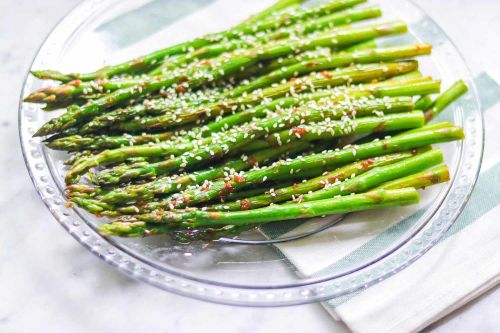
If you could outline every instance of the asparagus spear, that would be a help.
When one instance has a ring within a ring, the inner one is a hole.
[[[168,207],[172,205],[177,208],[209,201],[216,198],[225,196],[227,192],[237,191],[248,186],[273,180],[288,174],[292,174],[298,170],[310,168],[323,167],[327,170],[350,163],[354,161],[425,146],[435,143],[451,141],[463,139],[463,131],[457,127],[448,127],[439,129],[427,130],[423,129],[419,131],[377,141],[367,143],[357,146],[345,147],[341,150],[315,154],[285,162],[277,162],[270,166],[247,172],[240,176],[243,180],[235,181],[234,177],[228,181],[219,181],[213,182],[208,190],[197,190],[185,191],[174,195],[158,207]]]
[[[418,189],[424,188],[429,186],[448,181],[450,178],[448,167],[445,165],[441,165],[436,167],[417,173],[404,177],[383,183],[382,185],[376,187],[375,189],[398,189],[402,188],[411,187]]]
[[[242,68],[254,64],[260,60],[273,59],[291,53],[315,48],[319,46],[340,46],[388,34],[405,32],[407,27],[402,21],[393,22],[362,27],[355,27],[347,29],[341,29],[328,34],[324,34],[298,41],[294,41],[287,43],[271,43],[263,47],[243,51],[225,57],[216,64],[198,66],[200,68],[182,70],[167,76],[148,79],[139,85],[120,89],[102,98],[90,101],[86,106],[70,108],[65,114],[48,122],[36,132],[35,136],[49,135],[74,126],[89,118],[94,116],[118,104],[123,103],[135,98],[140,98],[175,84],[182,84],[192,88],[198,87],[203,84],[229,76]]]
[[[225,162],[219,166],[205,170],[191,173],[180,176],[167,177],[161,178],[149,183],[129,186],[111,191],[101,197],[101,201],[111,204],[128,203],[140,200],[145,200],[159,194],[166,194],[184,189],[189,185],[194,184],[201,184],[207,180],[212,180],[222,178],[229,173],[233,174],[243,170],[247,170],[253,166],[257,166],[264,161],[272,161],[277,159],[285,153],[295,153],[303,151],[311,146],[304,142],[294,142],[280,147],[260,151],[250,155],[236,158]]]
[[[414,70],[418,65],[416,61],[406,61],[402,62],[378,64],[374,65],[360,65],[337,70],[311,74],[294,81],[267,88],[257,93],[248,95],[247,97],[237,98],[216,103],[193,110],[154,117],[144,117],[140,119],[117,124],[110,129],[125,132],[133,132],[154,131],[167,129],[172,127],[195,122],[199,123],[206,119],[211,119],[221,115],[236,111],[239,106],[243,106],[252,105],[267,99],[275,99],[279,97],[320,88],[342,85],[346,83],[358,83],[370,81],[374,79],[382,79],[398,74]]]
[[[328,121],[307,125],[301,125],[275,133],[266,137],[267,143],[271,146],[277,146],[297,140],[310,141],[321,140],[343,136],[370,133],[378,133],[400,129],[408,129],[420,127],[424,125],[424,119],[421,111],[415,111],[406,113],[376,117],[363,117],[356,120],[339,121],[337,122]],[[246,148],[250,151],[256,149],[251,142]]]
[[[74,135],[55,139],[48,142],[47,147],[57,150],[73,151],[90,150],[95,151],[110,148],[139,145],[147,143],[156,143],[170,139],[174,136],[174,132],[163,132],[165,133],[153,134],[145,134],[133,136],[128,134],[117,136],[102,135],[88,136]]]
[[[41,79],[52,79],[65,82],[73,80],[78,80],[87,81],[102,78],[107,78],[122,74],[128,74],[141,73],[150,69],[166,57],[182,54],[191,49],[196,49],[225,40],[272,29],[276,29],[285,25],[290,25],[300,20],[322,15],[336,11],[362,2],[365,0],[336,0],[314,6],[307,9],[297,9],[289,13],[284,13],[273,16],[255,23],[244,24],[228,30],[198,38],[162,49],[117,65],[106,66],[94,72],[83,74],[74,73],[70,74],[63,74],[59,72],[49,70],[33,71],[32,74]]]
[[[234,136],[241,136],[240,140],[253,140],[262,135],[280,130],[279,123],[290,125],[299,124],[304,120],[315,120],[328,118],[332,119],[339,119],[344,115],[355,110],[360,115],[365,115],[377,111],[401,112],[413,109],[413,103],[407,98],[384,99],[374,100],[341,104],[329,110],[312,110],[306,109],[276,118],[251,125],[252,129],[245,128],[238,128],[228,131]],[[228,132],[221,132],[207,138],[188,142],[174,142],[170,144],[166,142],[157,144],[117,148],[113,150],[107,150],[83,160],[71,168],[67,175],[68,183],[73,183],[79,175],[93,167],[117,163],[132,157],[157,157],[181,154],[199,147],[213,145],[221,146],[225,144],[229,147],[235,145],[235,139]],[[362,122],[363,131],[372,130],[383,124],[384,119],[369,120]],[[395,125],[399,128],[409,128],[406,126],[415,126],[415,122],[395,121],[389,117],[390,126]],[[418,121],[418,117],[411,116],[405,120],[412,119]],[[337,128],[343,127],[345,124],[336,123]],[[61,139],[57,143],[65,144],[65,139]],[[218,151],[208,147],[209,151]],[[251,146],[250,151],[256,150]],[[283,134],[283,141],[287,138]],[[163,165],[157,162],[157,166]],[[224,138],[228,143],[224,143]]]
[[[263,117],[269,112],[278,108],[284,108],[294,106],[298,106],[309,101],[329,99],[333,101],[340,101],[347,96],[354,98],[359,98],[371,95],[381,97],[390,95],[395,96],[401,94],[410,96],[439,91],[439,81],[424,81],[404,80],[393,85],[400,85],[403,89],[396,89],[383,83],[355,86],[339,90],[333,90],[321,91],[310,94],[303,94],[292,97],[286,97],[275,100],[267,104],[263,104],[236,114],[227,116],[212,122],[207,125],[190,130],[188,136],[181,143],[185,143],[195,137],[204,136],[254,119]],[[48,139],[48,146],[53,149],[73,151],[77,151],[89,149],[96,150],[115,148],[143,143],[163,141],[167,138],[174,136],[174,132],[165,132],[157,134],[133,135],[127,134],[119,136],[100,135],[90,136],[75,135],[60,138]],[[176,144],[180,143],[176,139]]]
[[[273,189],[264,194],[249,197],[245,197],[235,202],[228,202],[209,207],[209,210],[218,211],[228,211],[253,209],[270,205],[272,203],[287,201],[306,193],[319,190],[350,178],[354,176],[358,176],[374,168],[394,163],[408,158],[417,153],[409,151],[400,153],[390,154],[355,162],[329,172],[320,176],[301,183],[275,190]]]
[[[379,190],[333,199],[320,200],[313,202],[284,205],[277,205],[253,210],[233,212],[211,212],[199,210],[190,210],[174,212],[167,211],[141,215],[129,218],[125,217],[118,221],[100,226],[100,233],[110,236],[114,235],[136,237],[172,231],[174,227],[188,228],[209,227],[215,226],[261,224],[275,221],[314,217],[373,209],[413,204],[419,201],[418,192],[412,188],[394,190]]]
[[[425,121],[428,122],[441,112],[450,104],[457,99],[468,90],[467,86],[461,80],[456,82],[449,88],[438,97],[434,102],[429,105],[429,99],[425,98],[418,101],[420,105],[415,108],[425,110]],[[373,134],[361,139],[361,142],[366,142],[380,137],[380,134]]]
[[[200,126],[191,130],[191,136],[196,137],[200,135],[205,136],[223,129],[227,129],[255,118],[263,118],[268,112],[277,109],[300,105],[308,101],[327,98],[340,100],[348,96],[352,98],[368,97],[372,95],[376,97],[393,96],[411,96],[439,92],[441,82],[429,80],[431,78],[417,78],[394,82],[384,82],[355,86],[343,87],[339,89],[332,89],[316,91],[312,93],[303,93],[287,97],[282,97],[269,101],[265,99],[262,103],[231,115],[227,115],[222,118],[218,117],[213,121],[204,126]],[[182,117],[182,113],[193,112],[220,112],[220,104],[216,103],[206,109],[200,108],[194,111],[182,111],[181,115],[177,113],[164,116],[149,118],[143,118],[143,121],[134,121],[127,124],[117,125],[136,115],[134,110],[124,118],[122,112],[117,113],[113,112],[95,118],[78,131],[83,134],[99,131],[107,127],[124,128],[137,131],[146,129],[146,122],[160,126],[164,123],[170,124],[175,117],[176,122]],[[244,100],[251,103],[242,103],[245,101],[226,101],[227,108],[231,108],[254,103],[254,98]]]
[[[225,96],[236,97],[253,90],[271,85],[273,83],[290,77],[315,71],[343,66],[353,63],[366,63],[382,61],[389,61],[419,55],[430,53],[431,47],[426,44],[414,44],[398,47],[390,47],[373,50],[363,50],[352,53],[345,53],[325,58],[326,57],[313,58],[295,65],[287,67],[283,67],[267,75],[235,88],[220,97],[221,99]],[[158,101],[149,103],[148,108],[141,105],[129,107],[128,109],[122,109],[108,113],[94,119],[83,127],[81,133],[88,133],[108,125],[117,118],[124,120],[154,112],[157,113],[162,113],[168,110],[172,110],[171,102]],[[177,105],[181,109],[182,105]]]
[[[416,173],[443,162],[443,156],[440,150],[434,149],[429,151],[392,164],[375,168],[361,175],[345,181],[302,196],[299,200],[308,201],[320,200],[346,194],[364,192],[385,182]]]
[[[440,183],[445,182],[449,180],[449,172],[446,164],[391,181],[385,182],[372,190],[378,190],[382,189],[389,190],[400,189],[410,187],[417,189],[423,188]],[[296,185],[294,192],[289,194],[288,196],[281,192],[281,190],[275,191],[276,195],[267,196],[268,201],[263,203],[264,197],[261,196],[259,201],[257,198],[249,198],[245,200],[239,200],[235,203],[228,203],[209,208],[209,210],[246,210],[250,208],[262,207],[267,205],[271,202],[283,201],[292,198],[295,193],[299,201],[304,199],[299,194],[303,189],[303,182],[298,189]],[[85,200],[85,204],[79,203],[84,208],[91,211],[94,209],[94,213],[100,213],[104,211],[105,215],[110,216],[118,216],[123,213],[128,214],[146,213],[135,206],[116,209],[104,203],[102,204],[95,200]],[[347,175],[359,172],[359,167],[364,168],[365,166],[359,163],[352,164],[357,170],[347,166],[332,172],[327,176],[321,177],[332,181],[342,180]],[[314,185],[313,180],[307,182],[310,189],[307,191],[313,191],[318,187]],[[355,189],[353,182],[348,180],[345,184]],[[275,196],[282,196],[278,201]],[[250,206],[251,203],[255,203],[255,206]],[[342,191],[346,193],[352,193],[354,192]],[[367,160],[370,164],[372,159]],[[327,180],[324,184],[328,184]],[[427,158],[429,165],[429,159]]]
[[[299,54],[294,54],[283,57],[270,61],[261,67],[264,68],[256,68],[258,74],[264,74],[280,68],[289,66],[294,65],[302,61],[306,61],[313,58],[322,57],[320,56],[326,57],[330,56],[336,53],[336,50],[329,48],[316,48],[318,49],[303,52]],[[365,41],[352,45],[342,50],[346,52],[350,52],[371,49],[377,48],[377,45],[374,39],[369,40]]]
[[[391,61],[421,55],[430,54],[431,50],[431,45],[427,44],[412,44],[408,45],[388,47],[382,48],[356,51],[352,53],[346,52],[328,57],[322,57],[310,59],[291,66],[281,68],[238,87],[229,91],[226,95],[232,97],[236,97],[248,92],[264,87],[276,82],[293,77],[296,77],[303,74],[345,66],[354,63],[372,63],[384,61]]]
[[[345,10],[313,20],[304,22],[304,24],[274,31],[268,34],[258,35],[240,39],[235,39],[227,42],[207,46],[172,59],[168,59],[159,67],[149,73],[149,75],[162,75],[169,71],[184,65],[195,60],[200,60],[217,56],[225,52],[230,52],[237,49],[243,49],[260,45],[276,40],[288,38],[294,38],[327,28],[333,28],[345,24],[380,16],[382,11],[376,6],[365,7]]]
[[[402,81],[398,83],[392,83],[388,84],[384,82],[373,84],[367,84],[338,89],[319,91],[310,94],[304,93],[289,97],[285,97],[274,100],[267,104],[260,105],[222,118],[209,123],[201,128],[198,132],[205,133],[211,133],[249,121],[255,118],[260,118],[265,116],[271,110],[301,105],[310,101],[320,101],[323,99],[328,99],[332,101],[341,101],[347,98],[358,98],[367,97],[408,96],[419,95],[423,93],[434,93],[439,92],[440,86],[440,81],[430,81],[423,79]]]
[[[415,109],[420,110],[427,110],[433,102],[432,98],[429,95],[425,95],[418,99],[415,103]]]
[[[449,181],[449,173],[446,165],[442,165],[422,172],[389,182],[385,183],[380,186],[375,188],[374,190],[381,189],[395,189],[408,188],[412,187],[418,189],[444,182]],[[191,230],[178,230],[171,236],[180,241],[189,242],[199,240],[213,240],[223,237],[227,237],[241,233],[256,226],[252,225],[240,227],[234,226],[226,226],[221,228],[211,229],[210,228],[206,229],[203,228]],[[241,197],[242,199],[246,197]]]
[[[468,91],[468,88],[462,80],[457,81],[449,88],[440,95],[426,111],[425,115],[427,122],[436,116],[450,104],[457,99],[462,95]]]
[[[289,126],[295,123],[300,123],[300,119],[314,118],[326,116],[320,112],[312,112],[308,115],[305,113],[304,117],[280,118],[267,120],[243,130],[238,129],[223,140],[213,140],[209,146],[203,149],[193,150],[163,162],[154,163],[137,168],[117,168],[106,170],[97,175],[95,181],[101,185],[115,184],[137,179],[151,178],[177,170],[198,165],[204,161],[225,155],[233,149],[249,143],[254,139],[280,129],[280,124],[289,123],[284,126]],[[268,142],[272,145],[280,145],[297,140],[309,141],[329,139],[353,133],[371,133],[385,130],[404,129],[419,127],[424,124],[423,113],[419,111],[379,117],[368,117],[360,118],[349,123],[342,121],[327,121],[318,124],[304,125],[269,136]],[[69,182],[77,175],[74,167],[67,175]]]
[[[58,86],[41,88],[27,96],[24,100],[25,102],[40,103],[63,104],[76,100],[78,97],[95,94],[106,94],[119,89],[137,85],[143,82],[146,78],[142,77],[137,77],[135,78],[125,78],[84,82],[80,80],[74,80]]]
[[[282,116],[288,124],[292,124],[290,117],[295,119],[295,124],[299,121],[314,121],[329,118],[333,120],[349,115],[363,116],[367,115],[380,114],[380,112],[388,112],[393,113],[407,111],[413,109],[413,104],[410,98],[406,97],[400,97],[398,98],[389,98],[369,100],[357,100],[343,103],[338,101],[333,103],[325,103],[293,109],[291,115],[286,112],[280,112],[272,116]],[[172,132],[167,132],[157,135],[128,136],[106,137],[98,137],[94,141],[92,137],[82,138],[78,135],[57,139],[49,143],[49,147],[64,150],[73,150],[78,147],[85,148],[101,146],[106,144],[130,146],[141,141],[148,141],[172,138]],[[154,150],[154,145],[149,144],[144,146],[147,156],[157,156],[178,155],[183,152],[195,149],[198,146],[207,145],[211,143],[213,138],[209,137],[202,139],[189,141],[188,137],[182,138],[177,137],[169,142],[158,143],[159,149]],[[116,154],[121,154],[121,159],[138,156],[142,156],[142,146],[135,146],[135,148],[118,148],[118,151],[104,152],[100,155],[91,157],[93,161],[86,168],[101,165],[105,165],[108,157],[112,156],[112,163],[119,161]],[[216,140],[219,135],[214,135]]]

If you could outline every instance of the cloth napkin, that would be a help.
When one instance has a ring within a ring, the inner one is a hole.
[[[439,243],[415,263],[397,274],[363,291],[323,303],[324,308],[335,318],[344,322],[353,332],[415,332],[425,327],[483,293],[500,282],[500,156],[495,149],[495,144],[500,141],[500,91],[500,85],[485,73],[475,78],[482,103],[486,129],[486,142],[481,174],[468,204],[453,226]],[[366,214],[355,214],[336,227],[300,241],[277,246],[287,259],[305,276],[313,276],[326,271],[342,268],[342,263],[362,260],[363,255],[386,244],[406,230],[411,223],[411,213],[404,208],[394,212],[386,211],[376,216]],[[360,232],[360,237],[352,237],[360,228],[369,228],[369,232]],[[321,240],[332,239],[333,233],[338,234],[334,241],[328,243]],[[427,205],[425,198],[420,205]],[[424,197],[431,198],[431,194]]]

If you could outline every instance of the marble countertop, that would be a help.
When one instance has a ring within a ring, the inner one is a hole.
[[[55,221],[38,196],[28,176],[21,154],[17,131],[17,103],[23,79],[38,46],[49,31],[80,0],[49,0],[45,1],[19,0],[1,0],[0,8],[0,80],[3,84],[0,90],[0,171],[3,176],[0,180],[0,222],[5,227],[0,234],[0,332],[7,332],[193,332],[197,331],[210,332],[348,332],[344,324],[334,321],[318,304],[281,308],[241,308],[206,303],[167,293],[127,278],[91,254],[71,238]],[[430,0],[420,0],[419,4],[432,15],[464,52],[473,72],[478,72],[489,63],[475,57],[478,47],[488,48],[488,33],[493,23],[498,27],[499,6],[492,1],[454,0],[441,3]],[[435,332],[493,332],[499,328],[500,289],[496,288],[464,307],[444,318],[426,330]],[[486,32],[472,42],[462,41],[461,34],[469,33],[473,26]],[[465,13],[476,13],[468,18],[467,26],[459,27],[456,22]]]

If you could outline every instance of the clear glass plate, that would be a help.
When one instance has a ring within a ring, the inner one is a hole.
[[[384,12],[384,21],[400,17],[410,25],[410,34],[380,40],[381,44],[423,41],[434,44],[433,56],[421,59],[422,73],[442,79],[444,89],[457,79],[463,79],[471,90],[440,117],[463,127],[466,135],[465,141],[441,145],[452,174],[451,182],[423,191],[423,202],[416,207],[408,207],[349,215],[340,223],[334,224],[335,217],[311,220],[304,224],[282,221],[266,231],[269,236],[291,237],[320,228],[329,222],[334,226],[308,237],[274,245],[255,245],[220,242],[180,244],[163,235],[140,239],[105,238],[96,233],[96,226],[103,221],[79,209],[65,204],[63,184],[65,154],[46,149],[39,138],[31,138],[34,131],[56,113],[44,112],[35,104],[20,103],[19,126],[24,156],[33,182],[42,199],[60,224],[80,243],[121,272],[162,289],[191,297],[221,303],[258,306],[274,306],[306,303],[338,297],[367,287],[396,273],[416,260],[439,241],[458,216],[469,198],[477,177],[482,156],[483,136],[482,116],[474,84],[461,56],[447,36],[424,12],[409,1],[384,0],[378,1]],[[206,32],[219,30],[234,24],[250,13],[271,2],[196,0],[185,1],[153,0],[89,0],[84,2],[63,19],[44,42],[33,62],[33,69],[51,68],[66,71],[89,71],[108,63],[115,63]],[[40,81],[28,75],[22,95],[53,83]],[[262,234],[255,232],[243,236],[247,239],[262,239]]]

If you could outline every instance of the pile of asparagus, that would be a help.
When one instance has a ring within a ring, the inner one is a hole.
[[[58,85],[35,91],[25,98],[25,102],[44,103],[45,111],[65,109],[64,113],[51,119],[36,132],[35,136],[44,136],[48,147],[69,152],[66,195],[69,200],[93,214],[113,218],[99,227],[102,234],[135,237],[167,233],[180,240],[212,239],[232,235],[269,222],[412,204],[419,201],[419,189],[449,180],[449,173],[440,150],[430,145],[463,139],[463,131],[449,122],[426,124],[468,89],[462,81],[457,82],[435,99],[429,96],[440,92],[440,81],[420,74],[416,57],[430,54],[432,46],[424,43],[378,47],[375,39],[385,36],[406,33],[407,25],[401,21],[352,23],[382,16],[378,6],[362,4],[365,0],[333,0],[312,5],[302,4],[303,0],[278,0],[275,4],[232,28],[165,48],[118,65],[108,66],[86,74],[65,74],[51,70],[33,71],[37,78],[59,81]]]

